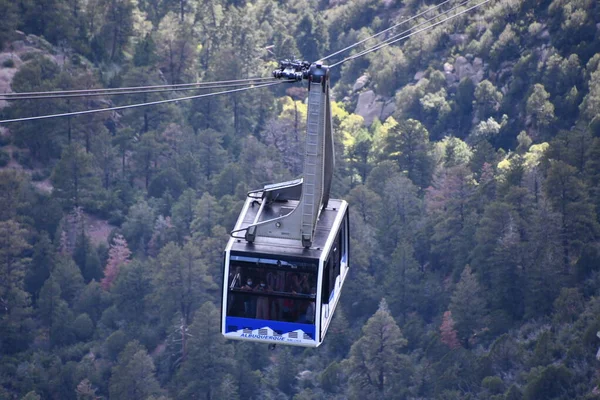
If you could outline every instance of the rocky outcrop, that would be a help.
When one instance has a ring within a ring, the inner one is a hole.
[[[43,38],[33,35],[28,35],[19,31],[15,31],[13,37],[15,38],[5,47],[4,51],[0,52],[0,93],[12,93],[11,83],[15,75],[24,63],[38,55],[45,57],[55,63],[62,66],[67,56],[65,53],[54,47]],[[0,109],[6,107],[8,103],[0,99]]]
[[[377,117],[382,122],[395,112],[395,99],[378,95],[377,95],[371,90],[360,93],[358,96],[358,101],[354,113],[363,117],[365,126],[370,126]]]
[[[369,80],[369,76],[367,75],[363,75],[357,79],[353,86],[352,91],[355,93],[359,92],[359,91],[365,87]]]
[[[454,65],[447,63],[443,66],[448,84],[452,84],[465,78],[470,78],[476,85],[484,79],[484,64],[482,58],[476,57],[471,63],[466,57],[460,56],[455,59]]]

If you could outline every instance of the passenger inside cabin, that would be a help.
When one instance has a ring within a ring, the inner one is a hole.
[[[313,324],[314,322],[316,308],[315,310],[315,301],[303,300],[301,307],[302,311],[297,321],[296,322],[300,323]],[[310,290],[310,294],[316,296],[316,287],[313,286]]]
[[[256,314],[257,301],[255,296],[248,295],[244,295],[244,310],[246,318],[255,318]],[[252,278],[248,277],[245,285],[241,287],[242,290],[253,291],[253,283]]]
[[[269,298],[266,296],[260,296],[257,298],[257,302],[256,319],[264,319],[269,320]],[[263,279],[261,279],[260,284],[253,289],[258,292],[268,292],[272,291],[270,287],[266,285],[266,281]]]

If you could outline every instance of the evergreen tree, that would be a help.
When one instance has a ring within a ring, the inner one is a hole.
[[[554,105],[548,100],[550,96],[546,91],[543,85],[537,84],[533,87],[533,91],[527,101],[526,108],[528,117],[531,118],[534,130],[539,136],[541,130],[549,126],[553,121],[555,117],[554,112]]]
[[[79,268],[77,266],[71,257],[67,256],[60,256],[57,261],[51,276],[54,276],[61,289],[62,297],[69,305],[73,305],[84,285],[84,281]]]
[[[130,324],[135,324],[142,325],[150,320],[151,316],[156,314],[152,310],[149,298],[153,293],[152,275],[148,271],[148,266],[138,260],[134,260],[133,262],[122,265],[119,270],[119,273],[110,291],[114,297],[113,303],[115,304],[122,318]]]
[[[473,196],[475,192],[475,183],[471,173],[463,164],[442,171],[435,178],[432,187],[427,189],[425,200],[428,217],[432,224],[433,233],[430,241],[433,252],[440,266],[445,269],[461,270],[467,262],[475,227],[475,211],[473,203]]]
[[[102,269],[98,255],[88,236],[82,231],[77,237],[73,254],[73,259],[80,269],[85,282],[88,283],[93,279],[99,281],[102,277]]]
[[[71,209],[74,207],[82,207],[86,209],[95,210],[97,207],[97,201],[96,192],[100,185],[93,171],[92,157],[76,144],[72,144],[65,148],[59,161],[53,171],[52,180],[54,187],[53,194],[61,203],[64,209]]]
[[[106,0],[105,4],[106,10],[102,27],[97,42],[101,50],[97,56],[104,57],[110,61],[117,61],[122,57],[125,50],[133,33],[133,17],[135,6],[133,1],[129,0]]]
[[[386,154],[392,159],[397,161],[401,171],[406,171],[408,177],[416,185],[422,188],[429,186],[433,169],[433,163],[429,153],[429,133],[421,123],[415,120],[410,119],[405,122],[400,123],[391,129],[387,137]]]
[[[561,219],[561,235],[563,255],[563,265],[566,273],[570,271],[572,253],[579,250],[581,243],[595,238],[599,231],[594,207],[590,204],[582,182],[578,176],[577,169],[561,161],[550,162],[550,167],[545,186],[545,190],[549,200]]]
[[[443,320],[440,329],[440,340],[451,349],[455,349],[461,346],[459,342],[456,329],[454,327],[455,323],[452,317],[451,311],[446,311],[443,316]]]
[[[26,240],[27,231],[16,222],[12,220],[0,221],[0,351],[4,353],[10,353],[22,350],[29,336],[30,296],[24,289],[24,280],[27,267],[30,261],[26,256],[26,252],[30,247]]]
[[[156,271],[154,283],[154,301],[160,314],[164,321],[170,322],[176,315],[181,318],[182,331],[186,331],[188,326],[192,323],[192,314],[208,297],[208,290],[214,289],[212,280],[206,273],[207,269],[200,258],[198,250],[192,242],[188,242],[182,248],[171,242],[164,247],[157,258]],[[187,350],[184,342],[184,357]]]
[[[206,192],[197,203],[194,212],[194,219],[190,226],[193,237],[206,237],[210,236],[212,229],[217,223],[218,216],[222,214],[222,211],[220,205],[213,196]]]
[[[194,317],[193,323],[189,328],[190,335],[188,356],[182,364],[175,377],[177,388],[176,398],[181,399],[196,398],[210,400],[215,399],[223,380],[233,369],[233,346],[226,341],[220,333],[220,316],[219,312],[212,303],[208,302],[202,305]]]
[[[71,328],[73,320],[73,315],[69,308],[68,303],[64,300],[60,284],[58,279],[51,275],[42,288],[40,292],[39,303],[40,305],[38,310],[42,321],[48,329],[50,344],[54,346],[70,344],[74,339],[74,333]]]
[[[127,239],[128,243],[131,243],[132,249],[137,249],[141,255],[146,255],[147,246],[152,237],[156,219],[156,210],[144,200],[140,199],[139,201],[130,207],[125,221],[122,226],[123,234],[124,238]]]
[[[55,251],[47,233],[43,232],[36,243],[33,248],[33,254],[30,266],[27,271],[25,279],[25,287],[32,297],[35,302],[44,283],[48,278],[54,267],[55,259]]]
[[[109,251],[109,257],[104,272],[104,277],[101,282],[102,287],[106,290],[110,288],[117,277],[122,266],[128,263],[131,253],[127,245],[127,241],[119,234],[114,237],[114,239]]]
[[[486,314],[486,305],[484,295],[475,275],[472,272],[470,266],[467,265],[463,271],[460,280],[457,284],[451,299],[450,308],[452,315],[456,322],[456,328],[460,339],[464,346],[468,348],[471,337],[478,332],[476,331],[483,327],[485,323],[484,318]]]
[[[196,193],[193,189],[187,189],[182,194],[172,208],[171,212],[172,218],[172,222],[177,233],[178,239],[180,242],[190,235],[190,227],[194,217],[194,208],[197,202]]]
[[[386,302],[383,299],[376,313],[367,321],[362,330],[362,335],[352,346],[348,363],[348,371],[350,375],[350,392],[352,398],[372,398],[376,399],[393,398],[398,398],[399,392],[395,392],[401,380],[400,375],[403,369],[404,360],[399,351],[408,343],[403,337],[400,329],[389,312]]]
[[[19,23],[19,16],[17,12],[16,4],[9,0],[0,0],[0,9],[4,10],[3,13],[3,17],[0,22],[0,49],[4,47],[5,43],[12,37],[14,31]]]
[[[155,366],[153,361],[144,348],[137,341],[133,341],[128,343],[124,350],[119,355],[118,362],[112,369],[109,385],[109,393],[111,399],[121,400],[145,400],[152,396],[161,394],[160,386],[155,376]]]

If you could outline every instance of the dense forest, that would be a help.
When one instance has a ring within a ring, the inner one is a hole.
[[[401,42],[348,61],[332,69],[336,162],[332,196],[347,199],[351,208],[351,271],[324,344],[316,350],[225,341],[219,332],[222,253],[248,190],[300,176],[306,115],[306,88],[297,84],[113,112],[0,125],[0,399],[128,400],[207,399],[460,399],[535,400],[600,398],[600,363],[598,358],[600,319],[600,3],[595,0],[493,0],[474,11]],[[125,87],[269,77],[278,60],[292,55],[312,62],[434,6],[433,0],[0,0],[0,93]],[[129,95],[0,101],[0,120],[161,100],[186,95],[175,91]],[[377,42],[383,36],[331,59],[336,62]],[[459,1],[408,22],[413,27]]]

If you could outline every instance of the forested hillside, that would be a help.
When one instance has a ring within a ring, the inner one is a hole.
[[[225,341],[219,333],[222,253],[248,190],[300,176],[306,115],[306,90],[301,84],[263,88],[181,102],[95,114],[0,125],[0,399],[123,400],[216,399],[457,399],[535,400],[600,398],[600,363],[595,356],[600,346],[600,135],[600,3],[596,0],[493,0],[471,12],[402,41],[332,67],[336,156],[333,196],[347,199],[351,208],[351,271],[324,345],[314,350]],[[169,91],[106,96],[5,101],[1,93],[129,87],[269,77],[278,60],[294,56],[313,62],[440,3],[411,0],[0,0],[0,120],[165,100],[199,93]],[[387,33],[398,33],[459,4],[456,0]],[[386,39],[383,35],[327,61],[333,63]]]

